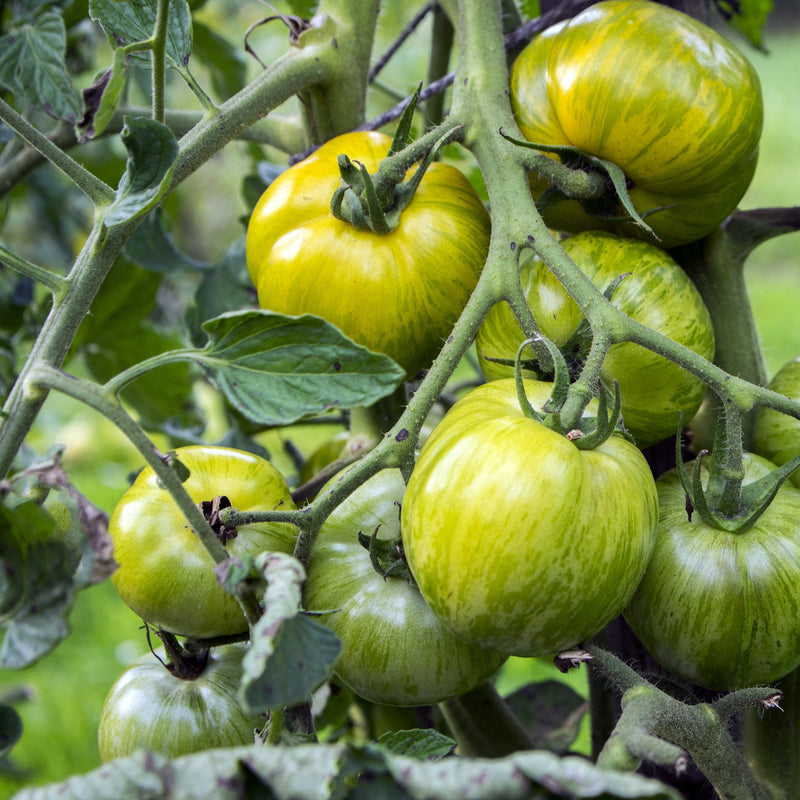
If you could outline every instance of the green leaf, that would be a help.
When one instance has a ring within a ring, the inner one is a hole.
[[[377,739],[377,744],[395,755],[403,755],[422,760],[437,760],[451,754],[455,748],[457,743],[451,738],[433,729],[415,729],[413,730],[389,731]]]
[[[121,50],[115,50],[112,59],[112,65],[101,73],[92,85],[83,90],[82,95],[84,106],[84,114],[76,126],[76,137],[83,143],[103,133],[111,120],[117,108],[126,84],[127,74],[126,61]]]
[[[563,682],[551,680],[527,685],[507,697],[506,701],[529,735],[535,746],[557,753],[565,753],[578,735],[581,721],[588,708],[586,700]]]
[[[126,170],[120,181],[114,201],[106,212],[105,225],[112,227],[144,215],[160,201],[167,191],[178,150],[178,145],[174,135],[166,125],[147,118],[126,117],[121,138],[128,152]]]
[[[341,649],[341,642],[333,632],[316,621],[300,613],[301,593],[305,572],[301,564],[290,556],[280,553],[264,553],[255,559],[255,568],[262,573],[267,583],[263,601],[265,612],[253,629],[250,647],[243,661],[243,676],[240,695],[243,707],[257,713],[280,707],[296,705],[309,699],[312,692],[328,678]]]
[[[216,380],[232,405],[245,416],[259,424],[288,425],[308,415],[321,413],[327,409],[370,405],[394,390],[403,381],[404,371],[386,355],[373,353],[349,340],[336,328],[320,318],[310,315],[291,317],[267,311],[254,310],[228,313],[204,323],[203,328],[210,338],[205,349],[197,352],[196,360],[214,371]]]
[[[74,602],[74,587],[70,554],[66,545],[57,539],[47,538],[55,532],[55,521],[44,509],[32,502],[26,502],[13,509],[0,505],[0,519],[4,540],[0,554],[3,576],[0,585],[0,609],[7,618],[4,623],[5,635],[0,653],[0,666],[10,669],[21,669],[29,666],[48,653],[70,633],[67,618]]]
[[[153,36],[158,0],[89,0],[89,13],[92,19],[101,25],[107,36],[110,45],[114,48],[148,40]],[[188,63],[192,47],[192,27],[191,12],[186,0],[170,0],[165,53],[168,67],[184,68]],[[149,67],[151,63],[149,53],[133,53],[130,59],[141,66]]]
[[[27,24],[13,32],[0,37],[0,83],[16,96],[58,119],[73,123],[77,120],[81,110],[80,103],[65,66],[66,34],[62,17],[54,12],[47,12],[39,17],[34,24]]]
[[[769,14],[773,8],[773,0],[736,0],[736,2],[727,2],[720,0],[720,7],[727,10],[730,24],[746,36],[755,47],[763,50],[763,29]]]
[[[170,763],[161,756],[141,751],[98,768],[84,776],[75,776],[60,784],[24,789],[15,796],[15,800],[90,800],[156,797],[168,800],[209,796],[209,786],[214,788],[214,800],[241,800],[246,780],[249,797],[314,800],[355,796],[352,787],[354,773],[365,773],[368,780],[356,787],[374,800],[384,797],[408,797],[420,800],[453,800],[457,798],[479,798],[483,800],[529,800],[549,798],[601,798],[605,800],[680,800],[680,793],[660,782],[637,774],[602,770],[580,757],[560,758],[547,752],[526,752],[499,759],[448,758],[432,762],[393,755],[372,747],[365,751],[340,743],[302,745],[294,747],[243,747],[208,751],[179,758]],[[378,783],[386,792],[367,793]]]
[[[314,14],[315,14],[319,4],[319,0],[288,0],[289,13],[309,21]]]
[[[213,89],[219,99],[226,100],[243,88],[247,80],[246,63],[241,50],[234,46],[225,38],[204,24],[195,21],[193,32],[193,52],[199,61],[209,68],[209,75]]]
[[[0,759],[5,758],[21,737],[22,733],[22,722],[20,716],[12,706],[4,703],[0,705]]]
[[[520,10],[524,17],[528,19],[534,19],[539,17],[541,13],[539,0],[520,0]]]
[[[182,253],[175,245],[171,236],[164,228],[164,213],[162,208],[158,207],[151,212],[138,226],[124,246],[123,251],[126,257],[140,268],[153,272],[167,273],[182,269],[193,270],[209,269],[209,265],[195,260]]]

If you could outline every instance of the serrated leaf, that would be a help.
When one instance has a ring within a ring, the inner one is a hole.
[[[62,17],[54,12],[45,12],[32,24],[24,25],[13,32],[0,37],[0,83],[18,97],[58,119],[73,123],[77,120],[81,109],[80,103],[65,66],[66,34]]]
[[[83,143],[103,133],[111,120],[117,108],[125,86],[127,77],[126,64],[122,51],[116,50],[112,57],[112,65],[101,73],[94,83],[82,91],[84,110],[83,116],[76,126],[76,135],[79,141]]]
[[[370,782],[361,785],[369,790],[375,777],[385,778],[380,788],[394,789],[394,796],[425,800],[453,800],[457,798],[479,798],[483,800],[530,800],[557,797],[632,800],[682,800],[677,790],[641,775],[599,769],[589,761],[576,757],[561,758],[546,752],[519,753],[502,759],[449,758],[434,762],[420,761],[387,753],[373,747],[365,751],[340,743],[299,745],[295,747],[244,747],[207,751],[168,761],[162,757],[142,751],[106,764],[84,776],[75,776],[60,784],[23,789],[14,800],[109,800],[119,798],[157,798],[172,800],[209,797],[209,787],[213,787],[215,800],[242,800],[245,779],[250,790],[246,797],[262,796],[279,800],[322,800],[345,796],[344,787],[352,784],[353,775],[368,769]],[[382,794],[367,794],[378,799]]]
[[[125,117],[121,138],[128,154],[125,172],[120,180],[115,199],[106,212],[105,225],[111,227],[144,215],[160,201],[166,193],[178,151],[178,145],[174,135],[166,125],[144,117]]]
[[[12,706],[4,703],[0,705],[0,759],[5,758],[21,737],[22,733],[22,722],[20,716]]]
[[[175,245],[171,235],[165,230],[163,209],[159,207],[153,210],[137,227],[133,234],[124,245],[123,252],[130,261],[145,270],[161,273],[170,273],[181,269],[196,270],[209,269],[209,265],[195,260],[182,253]]]
[[[89,0],[89,13],[92,19],[100,24],[105,32],[110,44],[114,48],[148,40],[153,34],[155,23],[158,0]],[[192,47],[192,27],[191,12],[186,0],[170,0],[165,53],[168,67],[184,68],[188,63]],[[134,53],[130,58],[139,65],[149,67],[151,63],[149,53]]]
[[[455,748],[457,743],[451,738],[433,729],[416,729],[412,730],[389,731],[377,739],[377,744],[396,755],[403,755],[413,758],[424,760],[437,760],[451,754]]]
[[[329,409],[370,405],[394,390],[403,381],[404,371],[386,355],[373,353],[348,339],[336,327],[313,315],[291,317],[263,310],[251,310],[224,314],[205,323],[202,327],[209,337],[209,345],[197,354],[197,360],[213,370],[218,383],[232,405],[253,422],[270,425],[287,425],[311,414],[317,414]]]
[[[208,67],[212,86],[219,99],[226,100],[241,89],[247,81],[246,61],[241,50],[234,46],[225,38],[204,24],[195,21],[193,32],[193,51],[200,62]]]
[[[298,704],[309,699],[312,692],[328,678],[341,649],[341,642],[335,634],[323,625],[300,613],[301,591],[305,575],[303,567],[296,559],[281,553],[263,553],[255,559],[255,568],[263,573],[267,586],[263,600],[265,612],[253,628],[250,647],[244,658],[240,698],[244,707],[255,713]]]

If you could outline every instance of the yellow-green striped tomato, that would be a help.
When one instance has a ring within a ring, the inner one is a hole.
[[[617,433],[594,450],[579,450],[571,439],[526,416],[520,408],[513,378],[489,382],[469,392],[450,409],[422,448],[408,485],[401,518],[406,557],[420,590],[435,614],[463,641],[520,656],[546,656],[587,641],[617,616],[628,603],[645,570],[655,539],[657,516],[656,492],[652,474],[640,450]],[[553,385],[525,380],[526,394],[534,406],[541,408]]]
[[[800,455],[800,421],[796,418],[766,407],[760,407],[756,413],[753,434],[753,451],[780,466]],[[769,388],[794,400],[800,401],[800,356],[783,365],[769,382]],[[789,479],[800,489],[800,471],[794,471]]]
[[[141,657],[122,673],[111,689],[105,701],[98,730],[98,746],[101,759],[105,762],[128,755],[141,748],[172,758],[212,748],[248,745],[254,742],[255,730],[264,726],[264,716],[246,714],[239,704],[238,691],[242,673],[243,646],[232,646],[214,649],[200,675],[192,679],[182,679],[171,673],[150,652]]]
[[[623,615],[646,648],[661,665],[679,676],[713,690],[731,690],[767,684],[782,677],[800,664],[800,628],[797,623],[800,612],[800,491],[786,482],[762,515],[750,528],[738,533],[721,530],[704,521],[698,512],[687,515],[685,492],[675,469],[662,475],[657,482],[659,506],[658,532],[654,552],[644,578]],[[771,462],[745,452],[745,485],[765,476],[776,468]],[[704,482],[708,470],[703,466]]]
[[[109,531],[119,567],[111,579],[124,602],[145,621],[175,634],[195,638],[207,638],[244,632],[249,627],[238,602],[218,584],[213,560],[166,489],[161,486],[154,471],[149,466],[144,468],[116,505],[109,523]],[[295,508],[288,486],[279,471],[269,462],[248,452],[218,446],[190,446],[176,449],[176,455],[190,473],[184,486],[194,503],[211,503],[217,498],[226,498],[233,507],[244,512]],[[231,556],[256,555],[263,551],[292,552],[298,534],[295,526],[282,523],[256,523],[220,532],[220,539]]]
[[[401,539],[400,510],[406,485],[398,468],[378,473],[356,489],[327,519],[321,530],[313,552],[304,594],[306,608],[311,611],[336,611],[317,618],[341,637],[343,649],[335,667],[336,676],[361,697],[376,703],[401,706],[431,705],[472,690],[490,678],[506,659],[506,654],[467,644],[455,637],[431,611],[416,586],[401,576],[382,576],[373,567],[369,553],[358,541],[358,532],[371,536],[375,530],[382,541]],[[335,478],[322,493],[335,483]]]
[[[624,274],[612,297],[612,303],[633,319],[655,330],[709,360],[713,358],[715,345],[711,319],[699,292],[683,270],[666,252],[649,243],[600,232],[583,232],[567,239],[562,243],[569,256],[602,292]],[[674,363],[636,344],[625,342],[611,346],[602,369],[602,379],[607,386],[619,385],[625,427],[641,448],[652,445],[676,433],[682,419],[688,422],[700,406],[706,388],[700,380]],[[521,264],[521,278],[524,291],[541,332],[563,350],[568,359],[578,367],[585,353],[571,352],[567,346],[575,329],[586,321],[579,308],[540,259],[526,253]],[[525,338],[509,306],[502,302],[493,307],[479,330],[476,341],[482,371],[489,380],[512,375],[514,368],[488,360],[494,358],[513,360],[520,344]]]
[[[683,13],[647,0],[605,0],[534,39],[514,62],[511,77],[511,102],[522,134],[531,142],[572,146],[618,164],[629,178],[631,199],[639,212],[670,206],[646,218],[663,245],[669,247],[699,239],[715,228],[736,206],[749,185],[755,169],[763,116],[761,89],[756,72],[739,50],[715,31]],[[543,216],[553,228],[570,231],[602,227],[582,210],[577,201],[564,201]],[[627,222],[614,228],[628,235],[641,235],[640,229]],[[616,204],[609,216],[625,216],[624,210]],[[538,195],[545,186],[534,179],[533,190]]]
[[[387,235],[360,230],[332,215],[331,198],[341,183],[337,157],[344,153],[373,174],[389,149],[392,140],[377,132],[355,132],[331,139],[305,160],[284,171],[267,189],[255,207],[248,226],[246,252],[249,270],[262,308],[290,315],[312,313],[339,327],[351,339],[373,351],[388,354],[412,376],[431,364],[475,287],[489,248],[489,216],[481,201],[464,175],[452,166],[436,162],[429,167],[409,206],[402,212],[398,227]]]

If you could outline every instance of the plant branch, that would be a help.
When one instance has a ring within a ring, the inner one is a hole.
[[[55,296],[61,296],[66,289],[69,281],[62,276],[25,259],[9,250],[0,243],[0,263],[20,274],[30,278],[44,286]]]
[[[114,191],[102,181],[71,158],[47,137],[29,123],[0,97],[0,119],[4,122],[24,141],[60,170],[91,200],[96,207],[110,203],[114,197]]]
[[[151,41],[152,46],[151,55],[151,66],[152,118],[158,122],[164,123],[166,71],[166,39],[170,0],[158,0],[154,28]]]

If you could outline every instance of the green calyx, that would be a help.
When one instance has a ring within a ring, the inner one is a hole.
[[[741,431],[741,414],[733,409],[724,407],[719,414],[712,453],[701,451],[689,470],[682,460],[680,436],[676,437],[676,460],[678,473],[687,498],[687,512],[690,518],[696,511],[706,524],[733,533],[741,533],[751,528],[769,506],[785,481],[800,465],[800,455],[753,482],[744,484],[743,449]],[[709,457],[709,466],[704,468]]]
[[[589,450],[598,447],[620,428],[621,414],[621,401],[618,384],[614,384],[613,404],[609,407],[609,390],[601,384],[598,385],[598,408],[596,417],[581,417],[575,425],[566,424],[561,412],[570,393],[579,391],[577,384],[570,383],[570,372],[564,356],[554,343],[545,337],[538,335],[524,341],[518,349],[514,367],[514,372],[518,401],[523,412],[526,416],[567,437],[580,449]],[[543,345],[553,362],[553,392],[541,411],[534,409],[526,396],[522,372],[523,362],[521,356],[525,346]],[[592,397],[585,397],[581,407],[585,406]]]
[[[416,586],[416,582],[411,572],[406,559],[401,538],[389,539],[378,538],[378,532],[381,526],[377,526],[370,536],[359,531],[358,536],[359,543],[368,551],[374,570],[385,579],[392,578],[404,580],[411,585]]]
[[[421,86],[419,86],[404,111],[397,128],[388,155],[381,163],[375,174],[370,174],[361,162],[354,162],[345,154],[339,155],[338,162],[342,183],[334,193],[331,202],[331,212],[336,218],[352,225],[358,229],[386,235],[398,227],[402,212],[410,205],[427,169],[444,146],[454,140],[460,132],[460,128],[449,128],[429,146],[421,149],[410,145],[411,126]],[[419,166],[409,179],[405,180],[406,173],[416,162]]]

